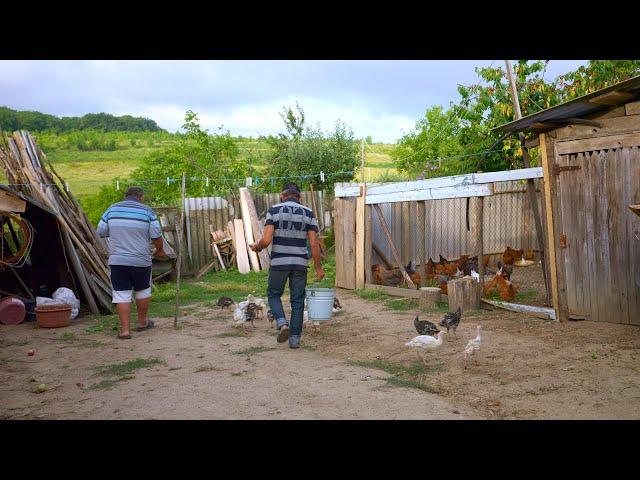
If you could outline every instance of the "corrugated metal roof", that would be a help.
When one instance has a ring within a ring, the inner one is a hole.
[[[557,127],[553,122],[573,118],[581,118],[633,101],[640,99],[640,75],[622,82],[550,108],[497,127],[493,131],[504,132],[516,132],[524,130],[540,131]],[[536,125],[543,122],[547,122],[548,126]]]

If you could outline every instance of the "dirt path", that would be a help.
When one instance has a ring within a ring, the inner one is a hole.
[[[258,328],[247,337],[223,336],[236,333],[229,325],[229,314],[221,315],[204,308],[201,312],[182,318],[182,330],[174,331],[171,319],[159,319],[156,329],[135,335],[131,341],[117,341],[112,333],[88,334],[82,321],[71,327],[57,330],[34,329],[32,324],[0,327],[0,418],[93,419],[433,419],[474,418],[473,411],[432,394],[415,389],[386,387],[387,374],[374,369],[348,365],[340,359],[326,356],[308,347],[295,351],[277,343],[266,321],[256,322]],[[110,375],[97,373],[96,368],[138,359],[158,358],[164,362],[126,373],[126,369]],[[48,391],[35,394],[36,385],[46,383]],[[37,350],[33,358],[26,355],[31,348]]]
[[[412,323],[416,311],[391,311],[378,301],[366,301],[346,291],[337,292],[345,310],[318,331],[305,330],[302,350],[293,350],[278,344],[266,320],[256,322],[257,329],[245,337],[230,326],[232,313],[208,307],[187,307],[181,330],[174,330],[170,319],[159,319],[157,328],[135,335],[131,341],[116,341],[114,332],[87,333],[92,322],[81,320],[69,328],[53,330],[35,329],[33,323],[14,326],[0,325],[0,418],[131,419],[448,419],[476,418],[539,419],[640,419],[640,329],[630,326],[584,322],[552,323],[504,311],[470,313],[464,317],[456,335],[448,335],[439,351],[429,353],[427,368],[402,344],[416,335]],[[484,331],[479,365],[463,370],[461,353],[479,323]],[[421,316],[437,323],[442,314],[432,313]],[[35,393],[38,384],[46,383],[47,392]],[[36,349],[34,357],[27,356],[28,349]]]

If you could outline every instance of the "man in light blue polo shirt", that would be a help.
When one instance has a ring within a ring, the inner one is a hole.
[[[154,327],[153,321],[146,318],[151,297],[151,280],[152,262],[151,241],[156,248],[156,257],[166,257],[163,249],[162,228],[153,210],[143,203],[144,193],[141,187],[128,187],[124,200],[110,206],[103,215],[98,225],[97,231],[101,238],[109,237],[109,262],[113,301],[117,306],[121,327],[118,339],[131,339],[130,325],[132,290],[135,292],[138,320],[137,332]]]

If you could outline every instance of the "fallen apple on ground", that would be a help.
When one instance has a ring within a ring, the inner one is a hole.
[[[33,349],[32,349],[27,352],[28,356],[33,356],[35,354],[35,350]]]

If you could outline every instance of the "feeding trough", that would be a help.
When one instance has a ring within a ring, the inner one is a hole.
[[[305,290],[309,320],[315,322],[327,321],[331,319],[333,308],[335,293],[335,288],[327,288],[311,287],[306,289]]]

